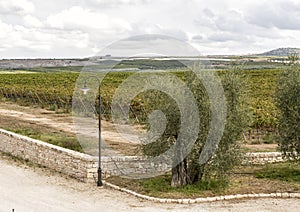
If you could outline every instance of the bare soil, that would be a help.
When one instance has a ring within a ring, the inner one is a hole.
[[[69,114],[59,114],[54,111],[45,110],[38,107],[31,107],[21,106],[14,103],[8,102],[0,102],[0,126],[12,126],[16,123],[27,123],[26,125],[29,127],[36,127],[43,128],[43,130],[63,132],[69,135],[75,136],[75,130],[73,122],[73,117]],[[115,128],[113,124],[107,121],[102,120],[102,137],[114,151],[114,154],[118,154],[137,155],[141,154],[139,150],[137,142],[130,142],[130,140],[126,139],[119,135]],[[244,149],[250,152],[268,152],[277,151],[278,144],[253,144],[247,143],[243,145]],[[142,130],[140,127],[138,130]]]
[[[49,132],[55,134],[64,134],[76,138],[76,135],[72,117],[71,114],[59,114],[54,111],[45,110],[38,107],[32,107],[22,106],[9,102],[0,102],[0,128],[8,128],[12,129],[17,128],[33,129],[38,130],[45,132]],[[130,143],[130,140],[126,139],[126,140],[116,131],[114,126],[109,122],[102,120],[102,138],[105,142],[108,147],[104,149],[103,155],[136,155],[140,154],[139,148],[137,143]],[[90,132],[90,137],[98,136],[97,132]]]

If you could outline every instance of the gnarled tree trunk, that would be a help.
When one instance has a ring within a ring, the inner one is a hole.
[[[188,180],[187,165],[187,161],[185,158],[183,161],[178,164],[178,165],[173,168],[172,169],[172,178],[171,185],[172,187],[176,187],[183,186],[188,184]]]
[[[175,146],[176,144],[175,152],[173,160],[172,177],[171,185],[172,187],[176,187],[183,186],[188,184],[188,177],[187,160],[188,159],[184,158],[183,151],[184,147],[182,142],[178,141],[177,140]]]

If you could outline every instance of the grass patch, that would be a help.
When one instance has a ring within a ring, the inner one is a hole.
[[[27,136],[31,138],[39,140],[55,145],[65,148],[80,152],[84,152],[80,144],[77,139],[76,135],[72,133],[69,133],[65,132],[45,126],[39,125],[23,120],[20,119],[3,116],[2,116],[0,120],[0,128],[26,136]]]
[[[293,163],[284,163],[267,165],[266,167],[256,173],[256,177],[259,178],[264,178],[278,180],[288,182],[300,182],[300,164],[295,162]]]
[[[54,132],[44,132],[38,129],[18,128],[19,129],[10,128],[6,128],[6,130],[14,132],[18,134],[24,135],[34,139],[40,140],[54,145],[69,149],[80,152],[83,152],[82,148],[78,141],[76,137],[72,135],[68,135],[64,133]]]
[[[290,192],[300,192],[300,165],[292,163],[280,163],[278,164],[248,166],[241,166],[236,168],[231,174],[228,181],[221,181],[211,180],[201,181],[193,185],[188,185],[183,187],[175,188],[171,187],[171,178],[170,174],[149,179],[142,179],[138,180],[121,178],[122,177],[111,177],[105,180],[117,185],[145,195],[162,198],[173,198],[177,199],[184,198],[192,198],[207,197],[223,195],[245,194],[258,193],[267,193]]]
[[[18,118],[7,116],[1,116],[0,123],[0,128],[35,139],[39,140],[58,146],[80,152],[82,152],[93,155],[97,155],[98,151],[98,138],[96,139],[97,143],[94,142],[96,138],[91,137],[87,137],[79,143],[78,139],[75,133],[69,132],[59,129],[47,126],[41,123],[28,120],[23,120],[22,118]],[[102,147],[105,152],[105,148],[110,149],[124,155],[141,155],[139,145],[130,144],[122,142],[118,142],[118,140],[106,140],[105,146]],[[105,131],[110,130],[110,127],[106,126]],[[64,117],[68,120],[67,116],[63,115],[60,119]]]
[[[115,184],[138,192],[147,195],[155,197],[166,198],[195,198],[201,196],[211,196],[220,195],[224,192],[222,191],[227,188],[229,184],[227,181],[216,181],[218,180],[200,181],[195,184],[176,188],[171,186],[170,181],[171,183],[171,176],[167,175],[157,177],[153,178],[136,180],[128,179],[117,177],[111,177],[107,179],[107,181]]]
[[[165,194],[165,193],[182,194],[187,197],[191,197],[195,195],[203,195],[206,191],[206,194],[209,190],[209,193],[216,194],[225,189],[228,184],[226,181],[218,181],[214,180],[206,181],[200,181],[195,184],[191,185],[187,185],[182,187],[175,188],[170,185],[171,180],[171,176],[161,176],[163,177],[159,177],[145,180],[146,181],[141,181],[140,184],[145,190],[148,194],[155,196],[161,196]]]

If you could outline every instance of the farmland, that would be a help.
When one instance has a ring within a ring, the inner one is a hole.
[[[48,69],[46,70],[25,70],[3,71],[0,75],[0,98],[2,102],[12,102],[15,104],[28,106],[37,109],[43,108],[49,110],[60,118],[71,117],[72,103],[73,94],[76,81],[80,74],[79,72],[66,69],[58,71]],[[140,187],[139,192],[159,197],[177,197],[178,193],[186,197],[195,197],[200,195],[209,196],[213,194],[233,194],[241,192],[274,192],[284,188],[294,191],[298,191],[298,181],[294,184],[277,184],[277,179],[272,181],[272,185],[266,187],[258,186],[254,186],[268,181],[264,178],[271,178],[272,176],[263,167],[259,167],[252,171],[252,167],[245,167],[232,175],[230,180],[234,184],[220,184],[222,187],[216,187],[210,182],[205,182],[190,187],[186,187],[182,190],[173,190],[167,183],[171,180],[168,176],[135,182],[131,181],[124,181],[124,179],[114,178],[109,180],[119,185],[130,184],[133,191]],[[244,136],[253,139],[259,133],[271,140],[275,143],[273,135],[277,128],[278,124],[277,118],[278,112],[274,104],[274,97],[276,82],[277,78],[281,71],[280,69],[256,69],[254,70],[246,69],[243,71],[245,78],[245,83],[248,88],[248,99],[250,106],[252,117],[251,127],[249,125],[249,133]],[[58,129],[53,130],[49,125],[41,126],[35,126],[31,121],[15,123],[17,121],[5,116],[1,118],[0,127],[12,131],[51,143],[60,146],[82,152],[84,152],[77,140],[75,133],[67,133]],[[110,108],[112,99],[115,91],[121,83],[135,72],[124,72],[118,71],[107,74],[101,85],[102,107],[102,119],[110,120]],[[127,151],[125,155],[136,155],[136,147],[123,143],[122,146],[117,143],[111,143],[115,150],[123,149]],[[137,112],[147,106],[141,99],[135,98],[132,103],[132,109]],[[170,70],[171,73],[186,82],[186,71],[176,70]],[[226,70],[217,70],[221,79]],[[251,170],[250,175],[251,181],[249,184],[249,170]],[[249,187],[239,186],[248,183]],[[253,149],[246,149],[246,151],[253,151]],[[294,178],[293,174],[288,177]],[[161,193],[159,187],[163,188]],[[290,172],[294,174],[294,169]],[[218,181],[215,185],[219,185]],[[167,190],[167,194],[163,193]]]
[[[43,108],[59,112],[70,113],[72,106],[72,98],[76,80],[79,76],[79,72],[69,72],[65,71],[59,72],[30,72],[26,73],[22,72],[18,73],[3,72],[0,76],[0,93],[1,101],[13,101],[23,105],[35,105]],[[275,90],[276,78],[280,71],[276,69],[270,70],[249,70],[245,71],[247,87],[249,88],[248,96],[250,100],[250,104],[253,115],[252,118],[252,128],[276,128],[277,124],[277,111],[274,105],[273,97]],[[102,106],[105,111],[110,111],[110,103],[115,90],[124,80],[130,76],[134,72],[114,72],[108,74],[103,81],[101,86]],[[184,72],[173,72],[173,74],[182,79],[186,78]],[[107,116],[109,114],[103,114]],[[138,103],[132,104],[137,105]]]

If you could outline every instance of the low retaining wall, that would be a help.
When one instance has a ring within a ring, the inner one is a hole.
[[[95,181],[94,175],[97,171],[97,160],[93,157],[81,153],[66,149],[24,136],[20,135],[0,129],[0,151],[22,159],[27,160],[33,163],[41,165],[51,169],[62,173],[80,180],[86,182]]]
[[[63,148],[30,138],[0,129],[0,151],[49,168],[85,182],[96,182],[97,172],[97,166],[98,158]],[[171,168],[165,165],[153,162],[143,157],[127,156],[124,157],[116,156],[114,157],[102,157],[102,169],[105,177],[112,175],[115,176],[121,176],[128,175],[132,177],[138,177],[136,178],[151,176],[160,174]],[[273,163],[283,161],[281,153],[275,152],[269,153],[246,153],[243,164],[258,164]]]
[[[127,156],[116,156],[112,157],[102,157],[102,168],[105,177],[112,176],[122,176],[140,179],[143,178],[148,178],[153,176],[157,176],[165,173],[171,170],[171,166],[170,166],[165,163],[156,162],[146,158],[147,157]]]
[[[284,160],[282,154],[283,153],[277,152],[259,152],[257,153],[246,153],[245,158],[245,159],[243,162],[243,164],[249,164],[260,165],[268,163],[272,163],[283,162]]]
[[[127,176],[140,178],[142,177],[144,178],[148,176],[155,176],[166,172],[166,170],[171,170],[171,166],[167,166],[164,164],[159,164],[152,162],[144,157],[126,156],[124,157],[117,156],[113,157],[103,157],[102,159],[103,163],[102,168],[105,172],[106,176],[112,175],[115,176]],[[256,153],[246,153],[243,161],[242,162],[243,165],[262,165],[268,163],[275,163],[284,161],[280,152],[260,152]]]

